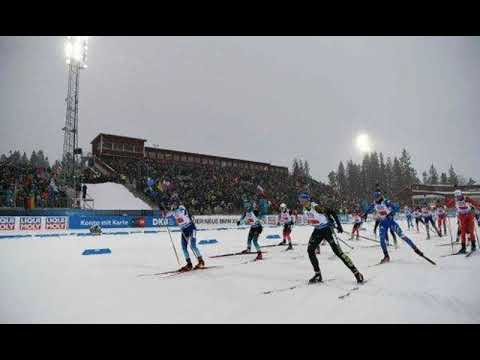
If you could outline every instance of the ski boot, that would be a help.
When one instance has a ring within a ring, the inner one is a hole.
[[[184,272],[191,271],[193,267],[190,259],[188,259],[187,262],[188,263],[179,270],[180,272]]]
[[[464,244],[463,243],[461,249],[455,254],[466,254],[466,245]]]
[[[257,252],[257,257],[256,255],[255,261],[262,260],[263,258],[262,254],[259,250],[259,252]]]
[[[383,256],[385,257],[380,261],[380,264],[382,264],[386,263],[390,261],[390,257],[387,255]]]
[[[362,284],[364,282],[364,278],[362,274],[357,270],[354,274],[355,277],[357,281],[357,283]]]
[[[291,250],[293,250],[293,247],[291,243],[289,243],[287,248],[286,251]]]
[[[252,251],[248,248],[246,249],[242,251],[241,250],[241,254],[246,254],[251,252]]]
[[[314,277],[313,277],[307,282],[310,284],[319,283],[317,282],[322,282],[322,277],[320,272],[316,272],[318,273],[315,273]]]
[[[286,244],[286,243],[285,239],[281,241],[278,245],[279,246],[287,245]]]
[[[422,251],[421,251],[417,248],[414,250],[416,254],[422,257],[424,256],[422,255],[424,255]]]
[[[476,251],[476,242],[474,241],[472,241],[471,246],[471,250],[472,252]]]
[[[198,264],[193,268],[196,269],[200,269],[205,267],[205,265],[204,261],[202,257],[198,257]]]

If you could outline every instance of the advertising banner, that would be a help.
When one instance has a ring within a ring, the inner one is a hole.
[[[16,228],[16,221],[15,217],[11,216],[0,216],[0,231],[14,231]]]
[[[20,216],[19,226],[19,230],[30,230],[36,231],[41,230],[42,226],[42,217],[38,216],[22,216],[21,218]]]
[[[68,229],[68,217],[64,216],[47,216],[49,217],[45,217],[45,225],[44,229],[47,230],[64,230]]]

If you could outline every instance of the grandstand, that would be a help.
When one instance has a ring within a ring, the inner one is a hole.
[[[238,213],[243,207],[245,199],[257,194],[260,187],[270,201],[271,208],[276,208],[282,201],[294,208],[296,204],[295,194],[299,190],[309,189],[313,194],[328,193],[333,192],[329,187],[312,179],[299,178],[289,175],[288,168],[267,163],[233,158],[145,146],[146,139],[100,133],[91,142],[93,155],[88,168],[83,171],[84,182],[95,183],[111,181],[122,183],[133,193],[155,209],[162,197],[179,198],[195,213],[200,214]]]

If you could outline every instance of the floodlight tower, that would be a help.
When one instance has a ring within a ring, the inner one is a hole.
[[[66,63],[68,66],[68,88],[66,100],[67,105],[66,110],[66,115],[65,126],[62,130],[64,131],[63,160],[64,171],[63,172],[65,181],[76,188],[75,171],[75,164],[76,152],[78,148],[78,111],[79,89],[79,80],[80,70],[87,68],[88,36],[67,36],[65,46]]]

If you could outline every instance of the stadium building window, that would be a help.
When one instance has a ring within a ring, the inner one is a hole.
[[[123,144],[114,143],[114,150],[119,151],[123,151]]]
[[[104,143],[103,146],[104,149],[112,150],[112,143]]]
[[[125,144],[124,146],[124,150],[127,152],[133,152],[133,145],[129,144]]]

